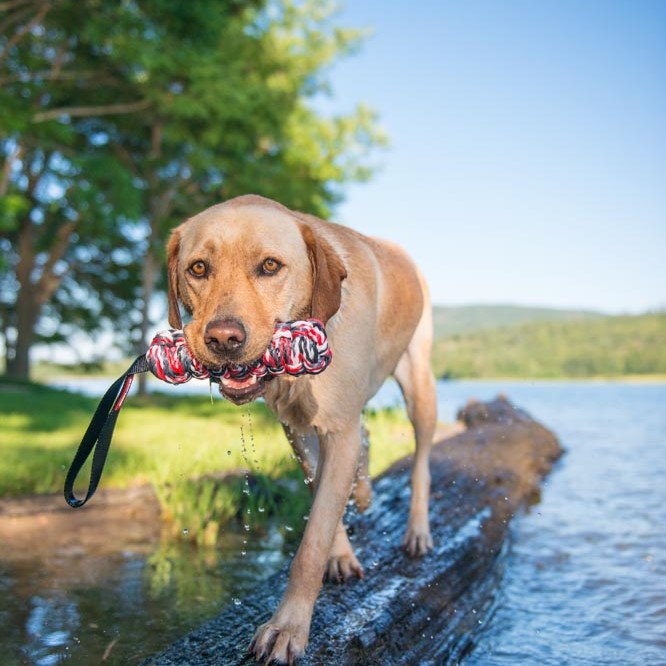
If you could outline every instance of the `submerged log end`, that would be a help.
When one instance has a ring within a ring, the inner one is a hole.
[[[490,403],[470,403],[458,413],[467,430],[434,446],[431,462],[432,489],[431,529],[436,548],[424,558],[410,559],[400,549],[409,506],[410,459],[399,461],[374,482],[374,501],[366,513],[347,516],[352,543],[367,575],[364,580],[341,586],[325,585],[315,607],[308,649],[299,665],[366,664],[424,665],[451,663],[468,652],[492,604],[503,567],[508,524],[518,510],[538,500],[540,482],[563,452],[554,434],[501,396]],[[286,570],[261,583],[241,605],[230,607],[209,623],[174,644],[167,651],[144,662],[144,666],[203,665],[251,663],[246,651],[256,626],[267,620],[280,598],[286,582]]]

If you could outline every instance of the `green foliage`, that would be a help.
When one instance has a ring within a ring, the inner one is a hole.
[[[165,484],[157,489],[163,512],[163,518],[167,521],[172,537],[190,540],[200,546],[209,546],[217,544],[227,525],[233,521],[238,522],[242,529],[249,530],[250,526],[265,526],[268,519],[277,519],[281,524],[301,525],[304,517],[309,513],[310,495],[301,474],[295,470],[276,479],[267,474],[234,472],[184,480],[176,484]]]
[[[467,305],[463,306],[433,306],[433,320],[436,339],[445,338],[467,333],[540,321],[570,321],[596,319],[607,316],[599,312],[580,310],[566,310],[551,308],[505,305]]]
[[[544,321],[475,332],[441,339],[434,344],[433,365],[436,375],[454,378],[489,378],[493,377],[552,378],[618,377],[628,375],[643,375],[666,374],[666,313],[649,315],[596,318],[582,321]]]
[[[348,116],[325,118],[314,111],[309,99],[327,90],[326,74],[333,61],[359,47],[361,33],[334,25],[334,3],[248,0],[193,0],[183,3],[154,0],[119,2],[64,0],[54,3],[27,0],[10,4],[0,34],[0,158],[3,162],[0,183],[0,333],[13,330],[24,362],[40,321],[50,320],[41,330],[44,340],[65,340],[75,329],[93,330],[106,324],[118,331],[121,341],[132,338],[141,345],[165,236],[171,228],[194,212],[226,198],[251,192],[266,195],[305,212],[326,215],[340,198],[342,183],[368,178],[370,149],[384,141],[373,113],[362,106]]]

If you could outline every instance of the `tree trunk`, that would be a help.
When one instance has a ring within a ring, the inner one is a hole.
[[[17,323],[16,338],[13,348],[13,354],[7,358],[7,375],[13,379],[30,380],[30,351],[34,343],[35,331],[38,310],[31,293],[25,294],[21,288],[17,301]]]
[[[13,379],[28,380],[30,373],[30,350],[34,341],[34,330],[37,320],[39,308],[36,302],[32,276],[35,265],[35,232],[34,225],[29,219],[25,219],[21,224],[17,243],[19,258],[16,271],[16,275],[19,286],[16,301],[16,337],[11,354],[7,359],[7,375]]]
[[[144,257],[144,261],[142,279],[142,294],[141,319],[139,327],[139,337],[137,355],[145,352],[149,344],[148,335],[150,323],[150,314],[149,316],[150,304],[154,291],[156,275],[157,261],[154,253],[153,246],[152,233],[147,250]],[[148,373],[139,373],[138,378],[138,395],[144,395],[147,393],[147,381]]]
[[[434,446],[431,463],[432,486],[431,529],[436,548],[425,558],[411,559],[399,551],[409,506],[410,459],[401,460],[375,481],[373,505],[364,514],[349,517],[350,538],[365,569],[366,579],[345,585],[325,585],[315,606],[308,649],[298,665],[380,665],[404,666],[456,664],[473,646],[493,606],[505,562],[508,525],[520,508],[539,500],[539,483],[563,451],[552,433],[501,397],[492,403],[472,403],[458,414],[468,429]],[[204,626],[175,643],[162,654],[145,660],[144,666],[206,666],[248,663],[247,649],[256,626],[268,620],[284,590],[287,574],[286,569],[260,584],[239,604],[234,604]]]
[[[19,286],[16,302],[16,339],[13,349],[13,355],[7,357],[7,375],[15,379],[27,380],[30,376],[30,352],[35,340],[35,329],[43,307],[53,296],[62,281],[62,275],[55,272],[55,268],[66,252],[76,225],[76,220],[65,222],[60,226],[51,240],[51,245],[39,275],[34,276],[37,261],[36,240],[37,231],[31,220],[27,219],[22,222],[17,244],[19,256],[16,275]]]
[[[151,129],[151,146],[148,156],[152,163],[147,176],[150,191],[149,206],[150,231],[144,261],[142,277],[142,302],[137,355],[145,352],[149,344],[148,331],[150,324],[150,306],[155,288],[157,268],[159,264],[156,254],[156,242],[159,237],[159,230],[163,219],[167,216],[171,202],[172,192],[168,190],[160,195],[160,179],[158,175],[159,161],[162,150],[162,137],[163,123],[162,119],[156,119]],[[145,395],[147,391],[147,373],[140,373],[138,380],[138,395]]]

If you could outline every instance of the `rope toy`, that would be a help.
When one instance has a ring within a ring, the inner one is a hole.
[[[320,373],[329,365],[332,356],[323,325],[319,320],[311,319],[277,324],[269,346],[259,360],[248,366],[233,364],[217,369],[203,367],[191,354],[182,331],[173,329],[158,332],[154,338],[146,355],[152,373],[161,380],[173,384],[185,383],[193,378],[210,380],[217,383],[222,379],[230,379],[242,381],[253,375],[259,378],[271,379],[276,376],[284,374],[295,376]]]
[[[127,371],[113,383],[102,398],[84,435],[66,477],[64,491],[66,501],[73,509],[82,506],[92,497],[100,480],[118,415],[131,387],[135,373],[150,371],[159,379],[171,384],[182,384],[193,378],[206,379],[219,384],[224,379],[242,381],[253,375],[266,381],[280,375],[300,376],[304,374],[319,374],[329,366],[332,357],[323,323],[315,318],[277,324],[268,347],[259,360],[247,366],[232,364],[219,368],[207,368],[196,360],[187,346],[183,331],[172,329],[159,332],[154,338],[147,352],[137,357]],[[73,491],[73,485],[80,470],[94,449],[89,486],[85,499],[76,498]]]

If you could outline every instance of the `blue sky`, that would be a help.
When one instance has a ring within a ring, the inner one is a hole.
[[[346,201],[336,210],[336,219],[361,231],[397,240],[409,250],[427,275],[435,304],[506,303],[601,309],[610,312],[635,312],[666,306],[666,2],[639,0],[507,0],[427,1],[350,0],[337,19],[339,25],[374,28],[359,54],[335,64],[330,76],[334,96],[322,105],[329,112],[348,112],[361,100],[376,109],[392,143],[390,149],[374,157],[382,167],[370,183],[347,187]]]

